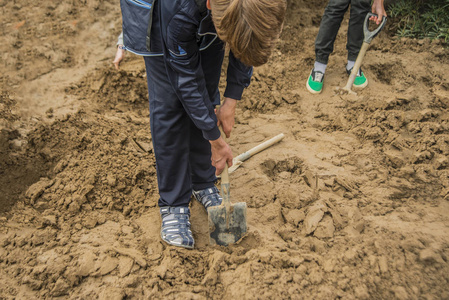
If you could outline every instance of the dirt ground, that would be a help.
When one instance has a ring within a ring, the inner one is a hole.
[[[143,60],[128,53],[120,72],[112,67],[116,39],[121,27],[118,1],[71,0],[73,1],[23,1],[1,1],[0,46],[0,248],[0,299],[311,299],[449,299],[449,78],[449,52],[439,41],[396,39],[387,29],[372,42],[362,66],[370,84],[356,95],[338,95],[333,88],[345,85],[347,78],[344,68],[347,19],[343,23],[326,74],[324,92],[318,96],[306,92],[305,83],[314,60],[314,41],[326,1],[289,0],[287,21],[280,42],[268,64],[255,69],[252,82],[238,106],[235,128],[229,141],[235,156],[280,133],[286,134],[284,140],[244,162],[231,176],[231,197],[234,202],[247,202],[249,234],[238,244],[227,248],[208,245],[207,213],[197,202],[192,201],[192,225],[197,247],[189,251],[161,243],[156,176],[149,124],[146,81]]]

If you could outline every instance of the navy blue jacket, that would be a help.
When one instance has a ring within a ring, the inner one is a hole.
[[[224,47],[223,42],[218,38],[209,10],[206,16],[202,16],[195,0],[156,0],[153,8],[150,49],[146,49],[145,41],[151,4],[142,0],[121,0],[124,41],[124,45],[129,51],[139,55],[152,56],[162,56],[165,62],[166,70],[156,70],[166,72],[171,84],[183,106],[196,126],[203,132],[203,136],[209,140],[214,140],[220,136],[214,111],[213,106],[218,105],[220,100],[218,88]],[[230,51],[227,73],[227,85],[223,96],[240,100],[244,89],[249,85],[252,72],[252,68],[241,63]]]

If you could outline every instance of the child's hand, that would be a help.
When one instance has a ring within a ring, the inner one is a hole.
[[[123,45],[118,45],[117,50],[114,61],[113,62],[114,65],[117,70],[119,69],[120,62],[122,61],[125,55],[125,50],[123,49]]]
[[[216,112],[217,117],[218,121],[218,126],[221,126],[227,138],[229,138],[231,134],[232,129],[234,125],[235,119],[235,111],[237,100],[230,98],[225,97],[223,103],[220,107]]]
[[[373,21],[378,25],[380,24],[383,18],[383,17],[387,17],[386,11],[385,11],[383,2],[385,2],[382,0],[376,0],[373,2],[372,9],[372,13],[377,14],[377,17],[374,16],[369,18],[371,22],[372,21]]]
[[[216,169],[216,176],[220,175],[224,169],[226,163],[228,167],[231,167],[233,163],[232,151],[229,145],[227,144],[221,135],[217,140],[209,141],[211,145],[211,153],[212,151],[211,159],[211,163]]]

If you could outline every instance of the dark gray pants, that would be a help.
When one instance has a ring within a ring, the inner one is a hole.
[[[363,25],[364,19],[370,8],[370,0],[330,0],[326,8],[322,18],[319,31],[315,43],[316,61],[324,64],[328,64],[329,55],[333,52],[334,44],[336,37],[345,14],[350,4],[350,16],[347,37],[348,60],[355,61],[357,57],[363,41]]]

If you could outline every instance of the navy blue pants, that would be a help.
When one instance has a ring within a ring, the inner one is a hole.
[[[166,72],[163,57],[144,57],[146,69],[149,95],[150,117],[150,122],[157,172],[159,195],[159,206],[188,206],[191,198],[192,189],[197,190],[208,188],[213,186],[216,180],[215,169],[211,164],[211,147],[209,141],[204,138],[201,131],[194,124],[180,102],[171,85]],[[223,45],[221,41],[201,52],[201,59],[205,76],[208,93],[214,105],[220,104],[220,97],[218,86],[224,54]]]
[[[357,57],[363,42],[363,23],[366,16],[370,9],[370,0],[330,0],[326,8],[320,24],[320,28],[315,43],[316,61],[324,64],[328,63],[329,56],[333,51],[334,43],[343,18],[350,5],[350,16],[347,37],[347,43],[346,47],[348,51],[348,60],[355,61]]]

